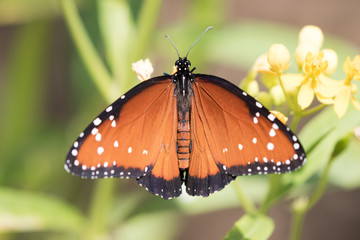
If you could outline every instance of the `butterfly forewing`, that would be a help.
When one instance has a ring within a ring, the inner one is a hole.
[[[300,143],[295,135],[272,114],[256,100],[230,82],[213,76],[203,75],[196,75],[197,77],[193,84],[194,90],[192,109],[192,136],[193,146],[189,171],[188,183],[208,181],[208,191],[219,190],[232,180],[229,176],[275,173],[281,173],[295,170],[305,162],[305,154]],[[204,195],[194,193],[196,185],[187,186],[187,191],[193,195]],[[209,181],[210,177],[215,181]]]
[[[102,112],[79,136],[68,153],[65,168],[74,174],[87,178],[120,177],[136,177],[139,183],[153,193],[168,198],[180,195],[179,190],[181,183],[177,166],[176,150],[174,144],[176,133],[176,99],[173,94],[174,87],[169,77],[159,77],[143,82],[121,97]]]

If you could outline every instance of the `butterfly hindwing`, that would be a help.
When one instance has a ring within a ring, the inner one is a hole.
[[[304,151],[297,137],[269,111],[253,98],[233,84],[223,79],[213,76],[197,74],[193,84],[194,92],[192,110],[192,138],[193,146],[189,170],[188,183],[195,181],[199,182],[206,181],[210,188],[215,191],[221,189],[236,176],[245,175],[290,172],[301,166],[306,159]],[[193,194],[197,185],[191,184],[186,190],[193,195],[204,195],[202,194]]]
[[[133,88],[108,107],[82,132],[69,151],[65,165],[66,170],[76,175],[86,178],[101,178],[112,177],[137,178],[138,183],[153,193],[168,198],[180,195],[181,182],[177,163],[175,143],[169,144],[176,140],[176,99],[173,95],[174,86],[169,77],[165,76],[145,81]]]

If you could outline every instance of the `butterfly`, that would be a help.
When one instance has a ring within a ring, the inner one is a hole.
[[[213,192],[221,190],[238,176],[290,172],[296,170],[306,162],[306,156],[303,148],[296,135],[273,114],[258,101],[229,81],[216,76],[194,73],[195,68],[191,69],[191,64],[187,57],[181,58],[178,51],[174,45],[179,57],[175,63],[176,71],[173,75],[166,74],[144,81],[130,90],[109,106],[94,119],[78,137],[71,147],[66,157],[65,166],[66,171],[83,178],[135,178],[138,183],[152,193],[165,199],[177,198],[182,192],[182,185],[185,184],[186,193],[193,196],[208,196]],[[189,49],[204,35],[208,28]]]

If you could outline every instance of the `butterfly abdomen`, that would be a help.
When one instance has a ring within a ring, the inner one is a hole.
[[[189,112],[183,112],[179,111],[178,114],[177,135],[177,153],[179,168],[182,169],[187,169],[189,166],[190,153],[191,149],[190,130]]]

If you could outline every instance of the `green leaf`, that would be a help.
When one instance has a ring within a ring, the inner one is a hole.
[[[81,231],[85,220],[81,213],[76,209],[61,200],[39,193],[28,192],[19,190],[15,190],[7,188],[0,188],[0,232],[27,231],[64,231],[69,232],[71,231],[76,232]]]
[[[358,111],[352,107],[350,107],[346,115],[339,120],[331,107],[323,111],[307,123],[299,135],[299,138],[304,147],[307,154],[307,163],[298,171],[291,174],[284,175],[283,180],[288,183],[298,185],[302,184],[315,174],[323,170],[326,163],[331,156],[337,143],[342,139],[357,126],[360,125],[360,111]]]
[[[240,240],[244,239],[249,240],[265,240],[270,237],[274,230],[274,223],[272,219],[265,215],[248,215],[244,215],[239,221],[235,222],[234,226],[228,233],[223,240]]]
[[[3,84],[0,90],[0,107],[2,112],[0,120],[0,126],[2,126],[0,137],[0,155],[0,182],[5,183],[9,180],[12,173],[11,168],[14,168],[15,161],[21,165],[22,155],[25,152],[18,149],[24,150],[30,141],[34,141],[34,136],[44,123],[45,97],[46,99],[45,88],[48,80],[46,73],[48,68],[49,40],[48,35],[52,25],[48,22],[35,22],[19,26],[16,30],[8,53],[9,57],[5,64],[5,73],[2,77]]]
[[[168,239],[174,239],[176,235],[177,231],[177,219],[175,213],[171,212],[158,212],[154,213],[141,214],[129,219],[125,222],[116,230],[114,239],[130,240],[145,239],[149,240]]]
[[[105,49],[106,57],[108,63],[113,75],[113,78],[117,80],[121,88],[115,88],[118,94],[125,91],[126,82],[130,80],[126,75],[129,71],[127,69],[131,67],[128,61],[129,48],[129,44],[133,38],[134,33],[134,24],[131,18],[131,15],[129,7],[126,1],[116,0],[99,0],[98,2],[99,22],[100,28]]]
[[[360,187],[360,141],[353,139],[349,144],[347,148],[338,156],[333,160],[332,167],[329,174],[329,180],[333,185],[338,186],[345,189],[351,190]]]

